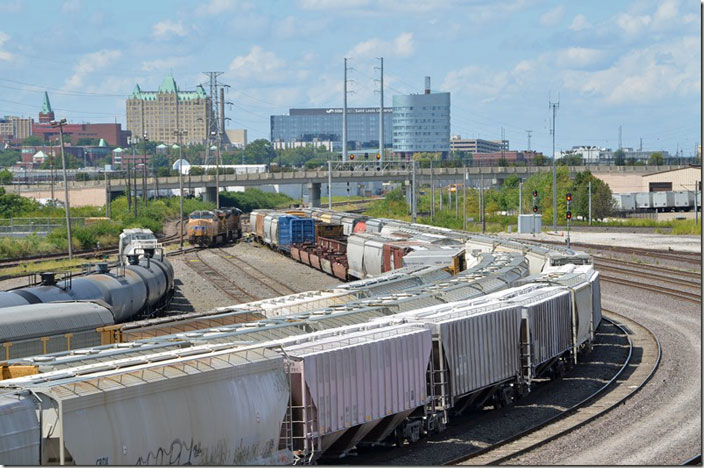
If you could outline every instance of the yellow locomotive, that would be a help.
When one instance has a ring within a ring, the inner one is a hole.
[[[187,225],[187,234],[188,240],[191,245],[211,246],[221,243],[236,241],[242,237],[241,214],[241,210],[234,208],[226,208],[218,210],[196,211],[190,215]]]

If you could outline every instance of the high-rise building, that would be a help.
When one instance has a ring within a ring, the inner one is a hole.
[[[146,134],[150,140],[171,144],[178,142],[178,136],[174,134],[176,130],[186,131],[181,140],[185,144],[205,143],[207,135],[207,124],[212,116],[211,101],[202,86],[198,85],[194,91],[183,91],[179,90],[173,76],[167,76],[157,91],[142,91],[138,83],[126,101],[127,123],[127,130],[132,132],[132,135],[141,139]]]
[[[399,95],[393,96],[393,117],[392,121],[393,143],[393,151],[395,155],[405,158],[410,158],[415,152],[441,152],[443,158],[447,158],[450,150],[450,92],[430,93],[430,77],[426,77],[425,94]]]
[[[307,143],[316,144],[320,142],[332,142],[335,148],[341,148],[342,136],[342,108],[291,108],[288,115],[274,115],[270,117],[271,142],[277,147],[298,147],[297,143]],[[373,148],[378,150],[379,140],[379,108],[370,107],[366,108],[347,108],[347,137],[349,149]],[[385,147],[391,140],[391,130],[392,110],[384,107],[384,135]]]

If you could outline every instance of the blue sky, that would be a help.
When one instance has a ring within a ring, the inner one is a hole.
[[[583,144],[618,147],[618,126],[622,126],[623,146],[637,147],[642,137],[644,149],[664,149],[674,154],[678,146],[689,156],[700,141],[701,63],[700,3],[690,0],[574,1],[528,0],[306,0],[100,1],[74,0],[58,1],[0,0],[0,115],[37,116],[45,88],[57,115],[75,122],[123,122],[125,118],[125,98],[138,82],[143,90],[154,90],[170,72],[183,90],[207,81],[203,71],[224,71],[221,80],[230,85],[226,98],[234,103],[226,109],[230,128],[248,128],[249,139],[269,136],[269,115],[287,113],[288,108],[342,106],[343,56],[351,59],[349,106],[378,106],[376,57],[384,56],[386,105],[391,105],[391,95],[422,91],[426,74],[431,76],[433,90],[451,92],[452,134],[499,140],[502,126],[512,148],[525,149],[528,130],[532,130],[531,148],[551,153],[549,100],[560,101],[556,129],[556,150]]]

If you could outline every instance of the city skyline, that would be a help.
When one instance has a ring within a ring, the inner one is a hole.
[[[231,86],[225,98],[235,104],[226,108],[230,128],[247,128],[250,140],[269,137],[269,116],[286,114],[289,108],[342,107],[343,57],[351,58],[349,107],[374,107],[379,105],[376,57],[384,56],[385,105],[391,108],[392,96],[423,92],[424,76],[432,76],[432,91],[452,93],[451,134],[465,138],[500,139],[502,126],[513,148],[525,149],[528,129],[532,131],[530,148],[552,154],[548,102],[560,100],[556,128],[556,151],[565,150],[579,144],[617,148],[620,124],[624,147],[638,147],[642,137],[644,149],[683,150],[684,157],[693,154],[700,135],[700,5],[686,0],[564,3],[553,1],[522,0],[499,2],[344,1],[314,0],[258,2],[215,0],[203,4],[191,2],[97,3],[70,0],[62,2],[0,1],[0,12],[7,20],[0,30],[0,115],[38,116],[44,91],[48,91],[57,116],[76,122],[125,122],[125,100],[138,82],[143,89],[156,89],[166,75],[173,75],[182,90],[192,90],[209,79],[202,71],[225,71],[220,80]]]

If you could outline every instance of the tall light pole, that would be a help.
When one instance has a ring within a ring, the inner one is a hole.
[[[211,132],[211,135],[215,136],[216,142],[215,149],[216,183],[216,209],[220,209],[219,198],[219,172],[220,150],[220,134],[215,132]]]
[[[60,121],[52,120],[50,123],[52,127],[58,127],[60,132],[61,152],[63,175],[65,198],[65,210],[68,245],[68,251],[69,259],[72,259],[72,241],[70,217],[69,190],[68,190],[66,166],[64,149],[63,126],[67,124],[67,120],[63,117]]]
[[[186,130],[176,129],[174,132],[178,139],[178,145],[173,145],[174,149],[178,148],[179,152],[179,165],[178,167],[179,185],[179,249],[183,251],[183,179],[182,166],[183,162],[182,155],[182,136],[188,132]]]
[[[557,187],[556,168],[555,145],[555,118],[556,112],[559,107],[559,96],[558,98],[558,102],[554,103],[550,102],[549,105],[552,110],[552,128],[551,132],[552,136],[552,149],[553,169],[552,173],[553,185],[553,231],[557,233]]]

